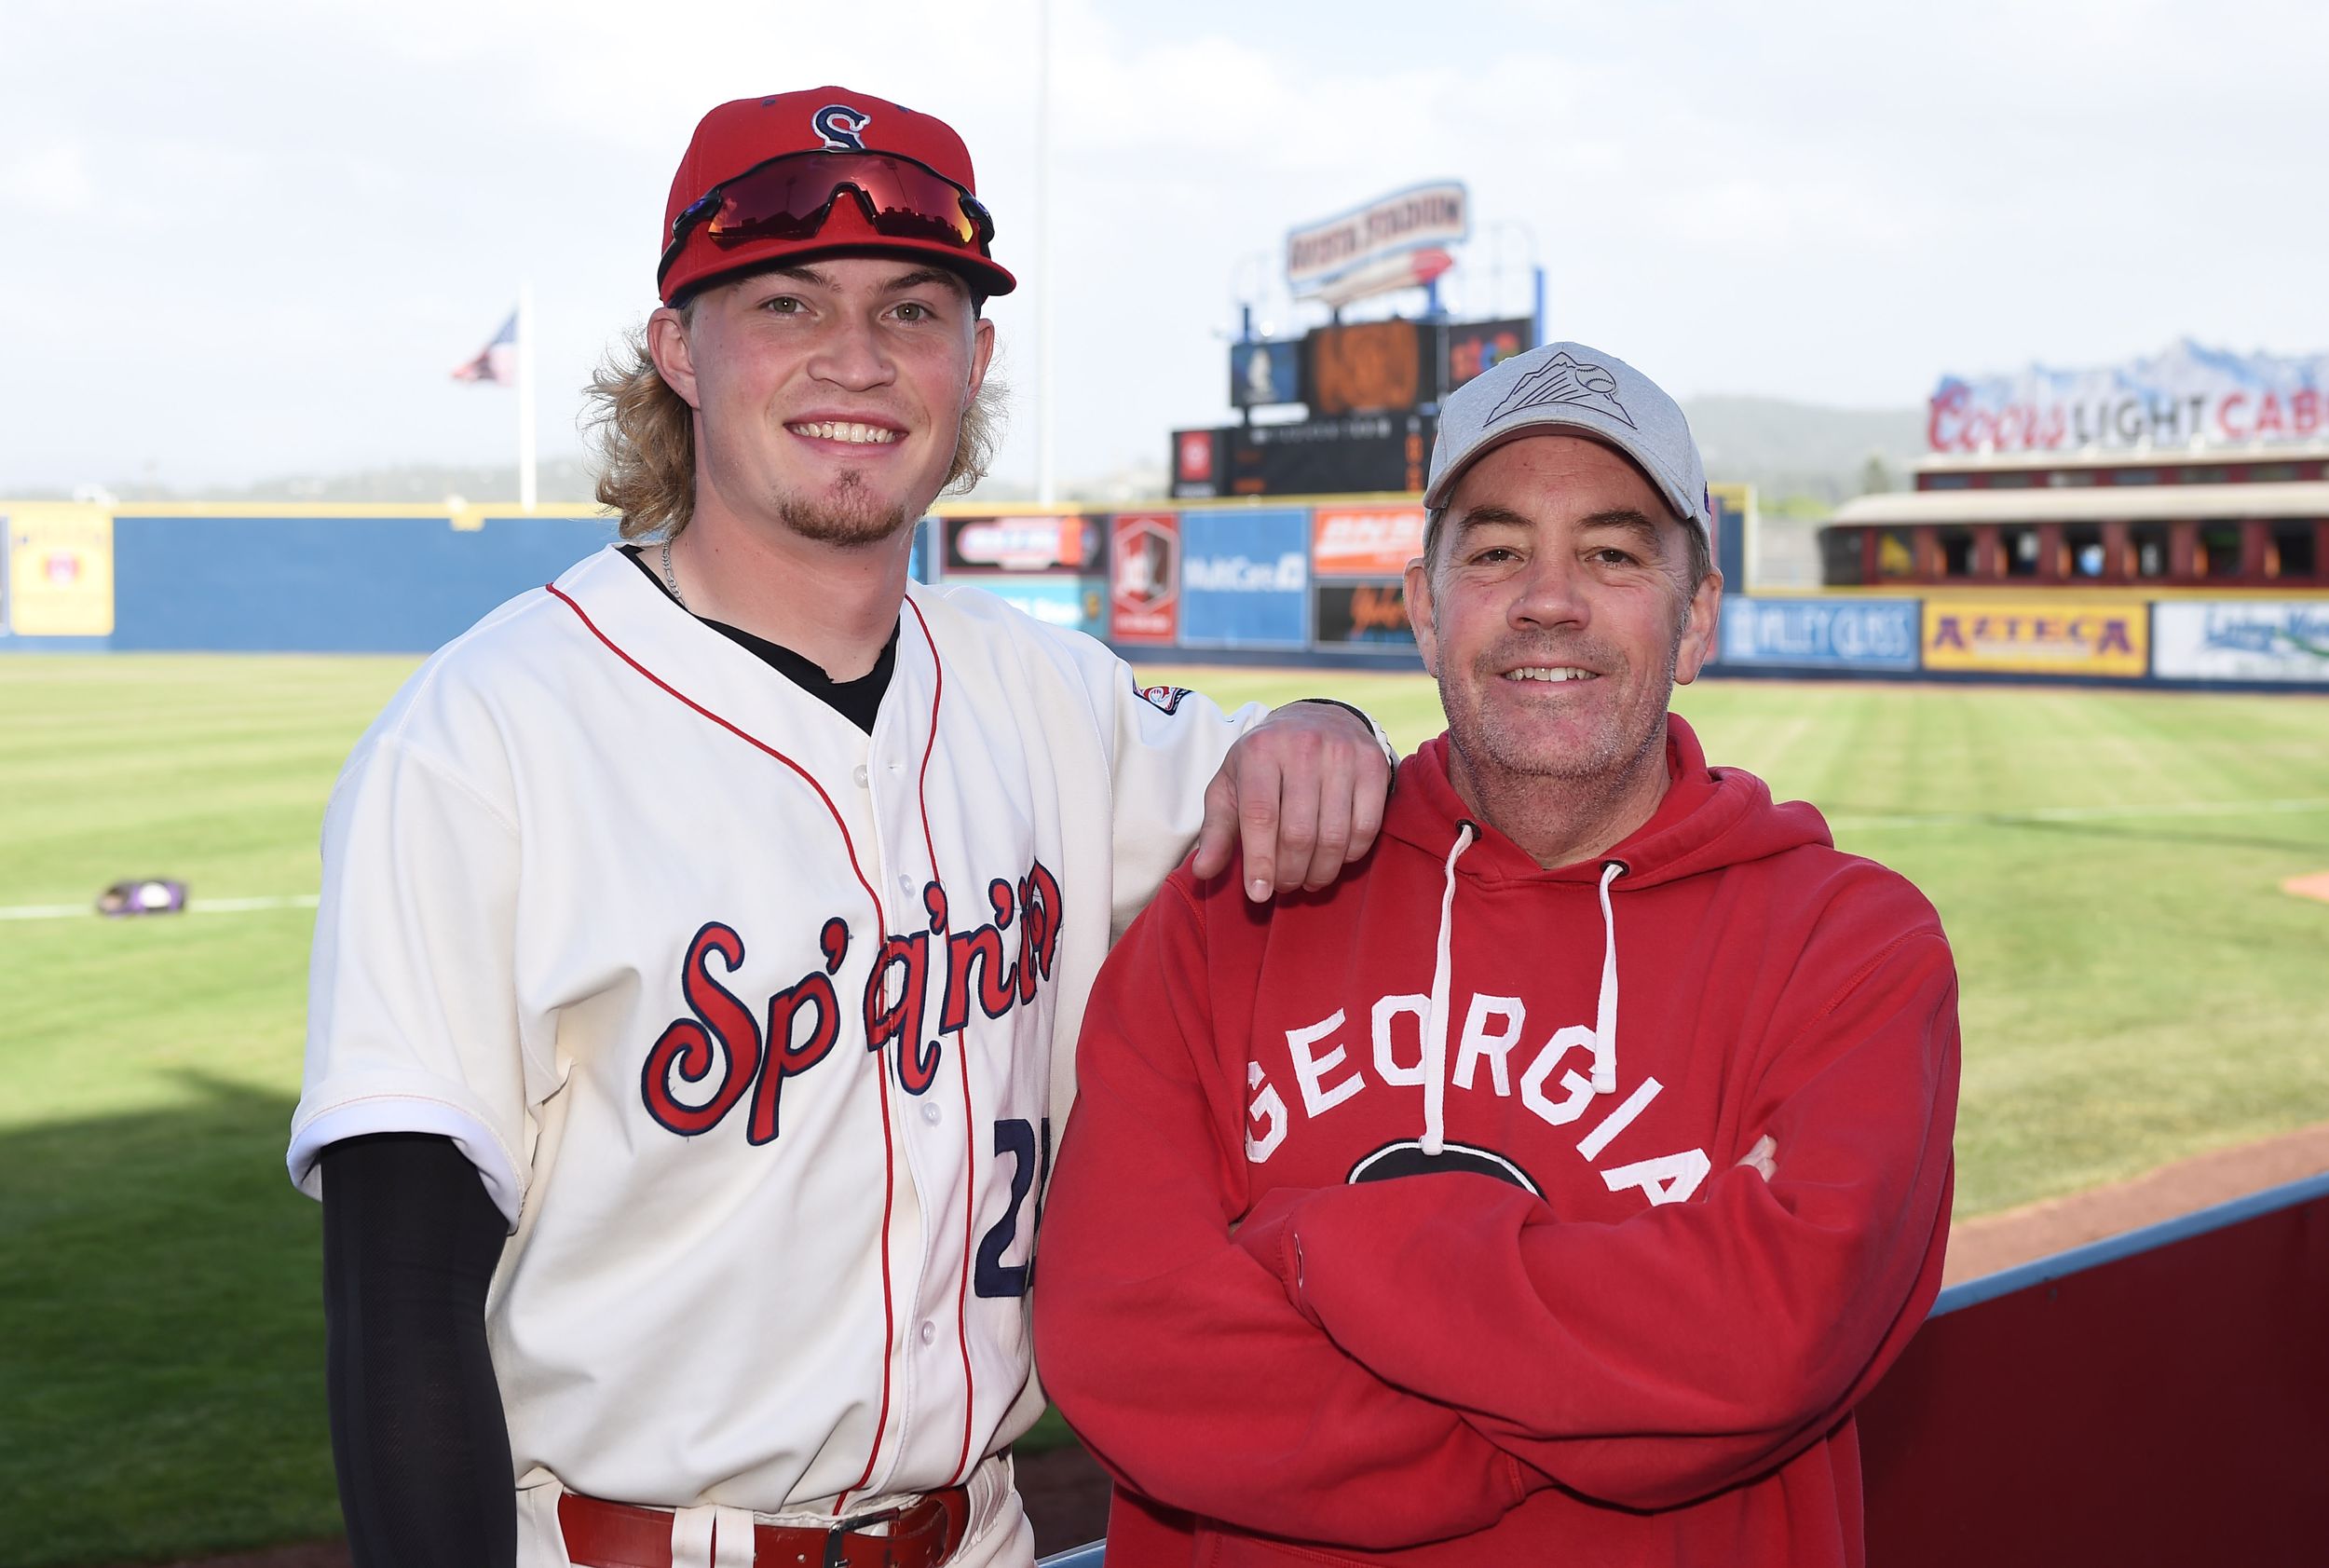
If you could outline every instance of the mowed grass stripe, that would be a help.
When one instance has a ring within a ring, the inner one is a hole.
[[[1679,695],[1713,755],[1829,811],[1844,845],[1914,878],[1941,910],[1959,952],[1967,1040],[1958,1211],[1971,1214],[2129,1175],[2181,1155],[2329,1117],[2329,989],[2321,975],[2329,906],[2280,893],[2281,879],[2329,867],[2329,813],[2274,808],[2329,792],[2329,702],[2305,698],[1705,682]],[[215,920],[23,920],[0,929],[10,982],[0,1068],[0,1568],[161,1560],[336,1530],[321,1392],[316,1209],[283,1180],[281,1152],[297,1090],[310,912],[292,907]],[[197,898],[311,894],[323,801],[346,753],[415,660],[136,657],[0,660],[1,905],[84,904],[122,875],[184,875]],[[1433,688],[1415,675],[1204,670],[1146,673],[1234,702],[1338,695],[1376,713],[1405,751],[1441,729]]]

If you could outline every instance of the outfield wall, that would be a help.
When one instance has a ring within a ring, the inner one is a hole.
[[[522,513],[515,508],[101,507],[0,504],[7,527],[0,651],[112,650],[137,651],[425,652],[447,641],[503,600],[549,580],[615,537],[612,520],[592,508]]]
[[[614,537],[611,518],[577,506],[525,514],[513,507],[112,506],[0,502],[8,547],[0,556],[0,649],[423,652],[439,646],[500,601],[550,579]],[[1137,659],[1413,670],[1419,661],[1406,613],[1403,566],[1419,550],[1425,517],[1415,497],[1380,496],[1015,512],[966,505],[941,507],[918,534],[916,576],[989,589],[1048,623],[1087,631]],[[2329,593],[2280,595],[1993,588],[1892,593],[1850,590],[1799,595],[1726,593],[1711,675],[2329,690]],[[1716,487],[1717,549],[1738,583],[1754,511],[1744,487]]]

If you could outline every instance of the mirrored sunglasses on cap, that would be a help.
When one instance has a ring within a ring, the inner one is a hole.
[[[657,271],[659,284],[678,260],[693,229],[701,225],[714,243],[724,246],[761,239],[804,241],[815,238],[845,191],[854,198],[873,232],[885,237],[948,247],[985,259],[995,231],[989,213],[971,192],[917,161],[892,153],[817,152],[782,155],[716,185],[679,213]]]

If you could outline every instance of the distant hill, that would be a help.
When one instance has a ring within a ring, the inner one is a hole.
[[[1764,505],[1800,497],[1831,508],[1862,492],[1868,460],[1873,455],[1882,460],[1893,488],[1905,488],[1908,465],[1926,451],[1927,411],[1919,408],[1865,410],[1834,408],[1758,397],[1723,396],[1688,400],[1683,406],[1713,481],[1754,484]]]
[[[1764,509],[1814,516],[1861,492],[1869,457],[1881,457],[1893,488],[1905,488],[1908,464],[1924,452],[1926,415],[1922,409],[1841,409],[1758,397],[1723,396],[1689,400],[1684,406],[1713,481],[1754,484]],[[173,489],[125,481],[105,488],[118,501],[405,502],[434,506],[456,495],[471,503],[517,500],[516,469],[508,465],[456,466],[418,463],[337,473],[279,476],[247,484]],[[1060,489],[1064,499],[1109,504],[1154,499],[1166,487],[1161,465],[1137,464],[1117,472],[1066,476]],[[594,480],[586,458],[574,455],[545,459],[538,470],[538,495],[544,503],[588,502],[594,495]],[[998,477],[980,485],[972,498],[1000,505],[1025,504],[1033,493],[1025,481]]]

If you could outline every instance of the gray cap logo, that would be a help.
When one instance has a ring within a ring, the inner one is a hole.
[[[1603,365],[1580,361],[1563,350],[1534,369],[1510,390],[1484,422],[1491,427],[1514,412],[1557,403],[1582,405],[1607,414],[1631,428],[1639,428],[1614,396],[1618,385],[1615,376]]]
[[[1546,344],[1502,361],[1454,390],[1443,402],[1425,486],[1425,508],[1446,507],[1464,469],[1485,453],[1511,441],[1540,432],[1574,432],[1612,445],[1633,461],[1664,496],[1676,517],[1707,528],[1707,482],[1703,463],[1682,409],[1663,389],[1617,357],[1586,345],[1566,341]]]

